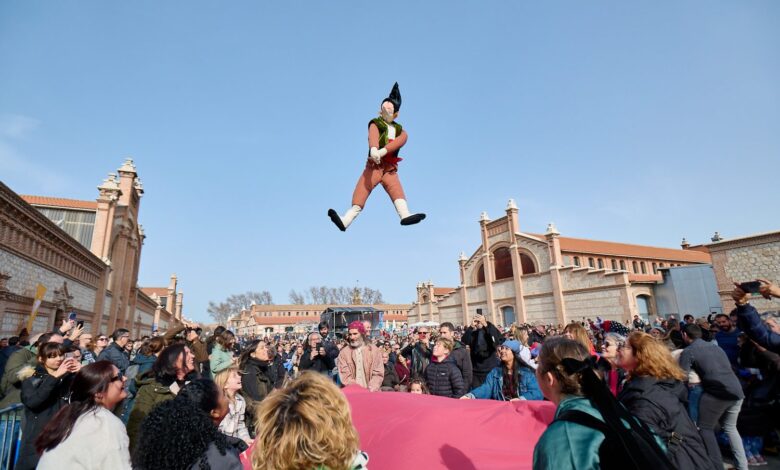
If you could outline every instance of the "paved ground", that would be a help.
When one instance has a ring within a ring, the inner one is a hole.
[[[776,456],[766,456],[767,461],[769,465],[757,466],[749,466],[749,469],[753,469],[760,470],[758,469],[773,470],[780,470],[780,457]],[[724,469],[733,468],[733,464],[730,460],[729,463],[724,463]]]

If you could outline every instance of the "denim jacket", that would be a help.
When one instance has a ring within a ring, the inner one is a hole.
[[[524,366],[519,368],[518,393],[518,397],[505,397],[503,393],[503,365],[502,365],[491,370],[486,378],[484,383],[467,394],[470,398],[500,400],[506,401],[515,398],[530,400],[542,400],[543,396],[540,390],[533,370]]]

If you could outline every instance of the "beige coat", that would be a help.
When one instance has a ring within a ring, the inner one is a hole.
[[[368,343],[368,345],[363,346],[363,368],[368,385],[369,391],[379,391],[383,382],[384,374],[384,368],[381,349]],[[341,383],[346,386],[347,385],[356,384],[356,377],[355,350],[347,345],[341,351],[337,359],[337,366]]]

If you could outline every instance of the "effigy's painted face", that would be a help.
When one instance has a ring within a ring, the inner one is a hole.
[[[380,114],[383,120],[388,123],[391,123],[397,116],[394,111],[394,105],[388,101],[382,103],[380,110]]]

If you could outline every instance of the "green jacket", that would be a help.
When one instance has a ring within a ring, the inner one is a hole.
[[[372,123],[376,125],[379,131],[379,149],[383,148],[387,145],[388,137],[388,124],[380,117],[372,119],[369,123],[369,127]],[[396,122],[391,123],[395,129],[396,133],[395,132],[396,138],[400,136],[403,130],[402,125]]]
[[[554,421],[545,431],[534,448],[533,470],[595,470],[600,468],[599,450],[605,438],[600,431],[578,424],[566,421]],[[556,410],[555,419],[565,411],[576,410],[584,412],[603,421],[602,415],[592,404],[589,399],[578,396],[568,396],[561,401]],[[656,441],[665,452],[667,448],[656,435]],[[624,422],[624,426],[628,427],[628,423]]]
[[[31,345],[20,349],[14,352],[8,359],[4,373],[0,382],[0,394],[3,398],[0,402],[0,408],[4,408],[13,404],[21,403],[21,381],[18,376],[19,371],[28,366],[35,368],[37,365],[37,348]]]
[[[590,470],[599,468],[599,449],[604,439],[604,435],[597,430],[566,421],[554,421],[546,430],[539,440],[534,449],[533,470]],[[572,410],[580,410],[601,420],[601,413],[585,397],[570,396],[563,399],[559,404],[555,414],[556,419],[563,411]]]
[[[210,357],[210,369],[212,378],[219,372],[233,364],[233,356],[231,351],[224,350],[220,345],[216,345],[214,348]]]
[[[168,386],[164,386],[158,382],[154,377],[146,376],[137,380],[138,391],[135,400],[127,425],[127,432],[130,442],[131,451],[137,443],[138,438],[141,425],[144,420],[156,405],[168,400],[173,399],[175,395]]]

